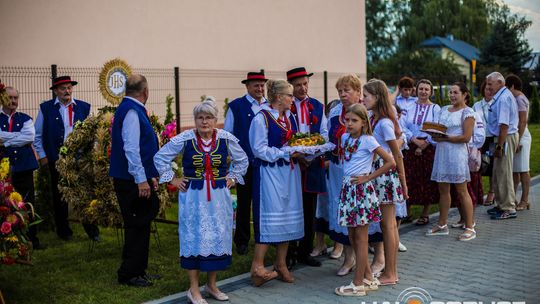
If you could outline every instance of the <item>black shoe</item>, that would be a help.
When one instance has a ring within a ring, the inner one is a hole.
[[[292,270],[295,265],[296,267],[297,261],[298,263],[296,256],[294,255],[287,255],[286,258],[286,262],[287,268],[288,270]]]
[[[148,281],[153,281],[158,280],[162,278],[162,276],[158,274],[147,274],[143,275],[143,277],[144,278]]]
[[[42,244],[38,243],[33,243],[32,245],[32,249],[35,250],[43,250],[47,248],[47,245]]]
[[[310,256],[307,257],[302,259],[297,260],[299,261],[297,262],[313,267],[319,267],[322,265],[320,261],[317,260]]]
[[[506,211],[502,211],[498,213],[491,215],[491,219],[496,220],[500,220],[516,218],[517,216],[517,212],[513,211],[514,212]]]
[[[65,241],[71,241],[72,239],[72,235],[58,235],[59,238]]]
[[[495,206],[495,207],[488,209],[487,212],[489,215],[496,215],[501,212],[501,209],[499,207]]]
[[[131,286],[136,287],[148,287],[153,285],[154,284],[142,276],[136,276],[138,277],[134,277],[128,280],[119,280],[119,284]]]
[[[248,246],[244,244],[243,244],[236,246],[236,250],[238,254],[239,255],[246,255],[248,252]]]

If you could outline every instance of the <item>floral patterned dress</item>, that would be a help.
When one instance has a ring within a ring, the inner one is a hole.
[[[342,136],[342,141],[345,155],[344,164],[344,177],[340,194],[338,221],[340,226],[349,227],[354,227],[366,225],[373,222],[380,222],[381,216],[378,199],[376,193],[374,183],[371,181],[361,184],[352,183],[351,179],[356,176],[368,175],[371,170],[374,150],[380,146],[373,137],[368,135],[363,135],[356,139],[351,138],[349,134],[347,133]]]
[[[396,166],[375,179],[376,193],[381,204],[392,204],[402,202],[404,201],[403,194],[403,189],[398,176],[398,172]],[[396,139],[394,130],[394,126],[391,120],[387,118],[383,118],[378,121],[372,121],[373,135],[377,141],[387,153],[392,154],[392,152],[388,144],[388,141]],[[377,156],[373,164],[373,171],[375,171],[384,165],[383,159]]]

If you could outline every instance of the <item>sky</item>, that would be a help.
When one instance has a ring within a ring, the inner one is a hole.
[[[540,52],[540,1],[534,0],[504,0],[503,2],[508,5],[508,6],[512,12],[525,16],[528,20],[532,21],[532,25],[526,30],[525,36],[528,40],[530,47],[536,52]]]

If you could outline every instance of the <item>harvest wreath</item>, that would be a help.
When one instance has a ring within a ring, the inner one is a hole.
[[[111,141],[111,129],[115,107],[105,107],[100,109],[98,114],[89,116],[85,121],[76,123],[73,130],[60,150],[60,158],[56,165],[61,177],[59,184],[59,189],[64,199],[71,207],[74,215],[84,223],[91,223],[106,227],[122,227],[122,217],[113,186],[112,180],[109,176],[109,172]],[[158,192],[160,200],[160,215],[165,208],[170,207],[170,198],[165,185],[160,185]],[[163,130],[163,126],[157,121],[157,117],[151,117],[151,121],[157,134]]]

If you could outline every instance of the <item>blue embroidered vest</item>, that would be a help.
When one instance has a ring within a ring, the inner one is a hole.
[[[53,162],[59,159],[59,151],[64,142],[64,130],[65,132],[63,121],[59,110],[60,108],[60,103],[55,104],[55,99],[43,102],[40,106],[41,113],[43,114],[43,147],[49,162]],[[73,124],[75,125],[76,122],[85,120],[90,112],[90,104],[83,101],[75,99],[75,104],[73,107]]]
[[[310,128],[310,132],[313,133],[320,133],[320,129],[322,121],[322,116],[324,112],[324,107],[321,102],[315,99],[310,97],[309,99],[309,103],[313,106],[313,109],[312,114],[317,117],[317,123],[315,123],[311,122]]]
[[[280,148],[284,146],[287,131],[280,125],[268,110],[262,109],[258,114],[263,115],[265,119],[268,130],[268,146]],[[265,166],[269,165],[273,168],[276,164],[279,166],[289,165],[291,163],[280,158],[277,162],[268,162],[260,159],[256,159],[256,164],[259,164]],[[292,134],[296,133],[298,129],[296,122],[291,114],[289,118],[291,125]],[[297,163],[295,158],[292,163]]]
[[[128,162],[123,148],[124,144],[122,138],[122,126],[126,115],[129,110],[135,110],[139,119],[139,126],[132,126],[140,128],[140,138],[139,145],[141,161],[144,168],[147,180],[159,176],[153,161],[154,156],[158,150],[158,141],[144,107],[127,98],[124,98],[115,112],[112,130],[112,145],[111,150],[109,175],[114,178],[134,181],[134,177],[128,172]]]
[[[251,162],[254,157],[251,148],[249,140],[249,130],[253,119],[255,115],[251,108],[251,104],[245,95],[234,100],[229,104],[229,108],[233,113],[234,117],[233,134],[239,139],[239,143],[242,148],[245,152]]]
[[[324,193],[327,191],[326,184],[324,163],[320,163],[325,161],[319,157],[314,159],[308,167],[304,172],[303,179],[303,189],[305,192],[318,193]],[[310,128],[310,133],[320,133],[320,131],[324,109],[322,103],[315,99],[310,97],[309,102],[313,107],[313,111],[311,111],[312,116],[317,117],[317,122],[313,123],[312,119],[310,118],[311,123]]]
[[[339,148],[340,134],[339,130],[343,127],[339,120],[340,115],[336,115],[330,119],[329,139],[331,143],[335,144],[337,146],[336,147],[331,153],[327,154],[327,158],[329,157],[330,161],[336,164],[338,164],[340,160],[339,159],[339,152],[338,154]]]
[[[13,172],[19,172],[38,169],[38,164],[31,144],[28,144],[21,147],[15,147],[11,146],[3,148],[5,155],[9,158],[11,170]],[[24,125],[24,123],[32,118],[26,114],[19,112],[15,112],[12,117],[12,128],[11,132],[20,132]],[[9,124],[7,115],[0,114],[0,129],[5,132],[9,132]]]
[[[228,149],[226,139],[218,138],[216,141],[216,148],[209,152],[200,151],[197,146],[197,140],[193,139],[186,142],[182,159],[182,164],[184,172],[184,177],[189,180],[189,186],[193,189],[202,190],[205,182],[205,160],[206,154],[209,154],[211,163],[214,183],[214,188],[222,188],[226,186],[226,178],[229,166],[227,165]]]

